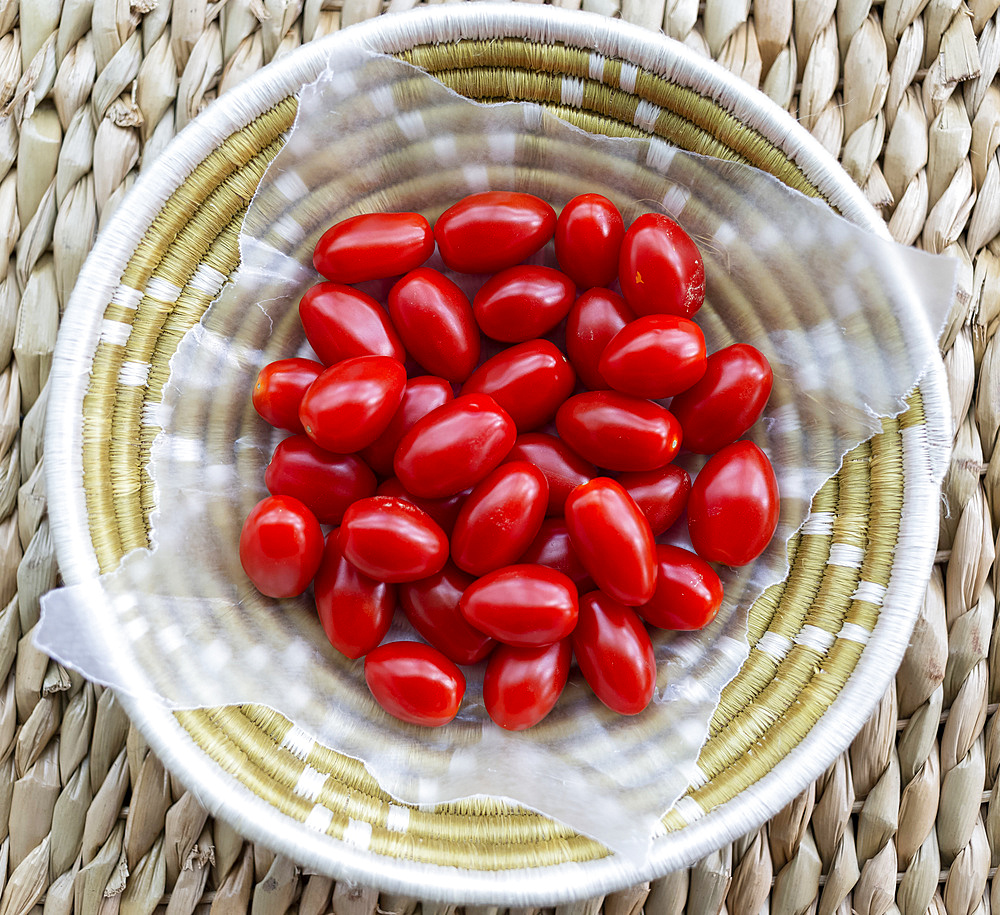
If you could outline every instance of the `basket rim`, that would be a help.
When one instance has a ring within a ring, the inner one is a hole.
[[[54,374],[46,424],[46,481],[59,566],[66,584],[83,583],[99,575],[80,481],[83,471],[77,429],[92,350],[79,344],[99,338],[104,307],[119,281],[121,264],[132,254],[157,210],[217,143],[314,78],[341,48],[356,44],[386,54],[442,39],[535,35],[544,40],[570,43],[629,61],[694,87],[773,141],[815,181],[849,220],[887,239],[887,227],[837,161],[785,111],[720,66],[665,36],[602,15],[542,6],[477,3],[438,6],[383,15],[304,46],[287,57],[256,72],[181,131],[150,170],[141,175],[129,195],[129,208],[121,207],[99,237],[80,274],[63,319],[53,361],[68,369]],[[890,683],[905,650],[931,569],[936,541],[926,524],[937,525],[937,496],[924,485],[906,498],[900,526],[923,534],[914,542],[915,572],[903,580],[895,574],[883,607],[898,608],[891,628],[878,624],[850,679],[809,734],[758,782],[680,831],[658,839],[643,869],[627,869],[613,856],[586,862],[499,871],[475,871],[383,857],[315,832],[277,810],[220,767],[197,745],[170,710],[118,692],[125,710],[169,770],[175,772],[205,808],[253,839],[317,871],[430,900],[490,904],[555,904],[617,890],[686,865],[762,823],[816,778],[863,724]],[[938,358],[919,385],[927,401],[929,430],[936,444],[950,441],[950,419],[943,364]],[[926,462],[947,460],[939,445]],[[110,645],[115,633],[101,633]],[[907,478],[923,469],[907,468]]]

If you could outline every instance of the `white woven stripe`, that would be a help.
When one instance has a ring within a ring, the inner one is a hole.
[[[801,529],[802,535],[812,535],[827,536],[832,534],[835,515],[833,512],[813,512],[808,516]]]
[[[449,135],[436,137],[432,140],[432,146],[436,157],[439,162],[446,165],[453,164],[457,159],[457,148],[454,136]]]
[[[462,170],[467,185],[472,191],[477,192],[489,190],[489,177],[488,172],[485,166],[467,165]]]
[[[682,817],[686,824],[690,824],[698,820],[704,816],[704,812],[700,805],[692,798],[687,796],[679,799],[674,808],[677,814]]]
[[[168,303],[172,303],[176,302],[181,293],[182,288],[160,277],[153,277],[147,282],[146,293],[149,297]]]
[[[410,808],[396,805],[391,805],[387,815],[386,828],[391,831],[400,832],[405,832],[408,828],[410,817]]]
[[[301,241],[304,236],[305,231],[296,219],[290,214],[286,214],[275,221],[273,228],[276,234],[294,245]]]
[[[124,307],[132,309],[136,309],[143,296],[143,292],[134,288],[125,286],[119,286],[112,295],[111,303]]]
[[[492,161],[507,164],[515,158],[517,139],[513,132],[499,132],[490,135],[487,142]]]
[[[638,72],[638,66],[624,61],[621,66],[620,77],[619,82],[620,88],[630,94],[634,93],[635,89]]]
[[[348,825],[344,832],[343,841],[346,843],[361,849],[367,849],[370,844],[372,836],[372,828],[371,824],[360,820],[350,819]]]
[[[214,298],[221,290],[227,279],[225,274],[206,264],[200,264],[187,284],[192,288]]]
[[[293,789],[295,793],[311,801],[315,801],[318,797],[328,777],[311,766],[306,765],[302,772]]]
[[[832,633],[810,624],[805,624],[795,638],[794,641],[796,645],[812,648],[817,651],[825,654],[834,643],[836,636]]]
[[[678,186],[672,186],[664,195],[662,199],[662,204],[669,215],[676,216],[681,212],[689,199],[690,192],[685,189]]]
[[[721,223],[717,228],[713,236],[713,241],[716,246],[723,248],[730,246],[738,236],[737,228],[731,223],[727,221]]]
[[[857,568],[860,568],[864,556],[864,552],[861,548],[848,544],[835,543],[831,547],[828,564]]]
[[[281,748],[286,749],[299,759],[304,759],[311,752],[315,745],[315,741],[313,737],[296,725],[293,725],[287,733],[282,741]]]
[[[562,104],[575,107],[582,107],[584,95],[584,83],[582,79],[578,77],[563,77],[561,84],[561,100]]]
[[[131,360],[123,362],[119,374],[119,381],[122,385],[133,386],[141,386],[147,383],[150,367],[147,363]]]
[[[857,642],[863,645],[869,641],[871,634],[867,629],[855,623],[845,622],[836,638]]]
[[[105,319],[102,324],[101,339],[111,345],[122,346],[126,345],[133,325],[110,319]]]
[[[646,164],[651,168],[658,171],[665,172],[674,158],[676,152],[676,148],[662,140],[654,137],[649,140],[647,148],[646,159]]]
[[[297,171],[293,170],[288,170],[283,172],[274,179],[274,187],[287,199],[291,201],[297,201],[307,196],[309,192],[309,188]]]
[[[146,634],[150,627],[149,621],[144,617],[139,616],[129,620],[125,625],[127,635],[130,640],[135,640]]]
[[[710,776],[696,763],[693,769],[689,785],[690,789],[696,789],[706,784],[709,780]]]
[[[651,133],[654,129],[658,118],[662,111],[661,108],[645,100],[640,100],[636,107],[632,122],[638,127]]]
[[[395,117],[396,122],[405,136],[411,140],[424,139],[427,135],[427,128],[422,113],[418,110],[401,112]]]
[[[792,641],[786,636],[772,632],[765,632],[758,642],[756,646],[759,650],[767,654],[775,660],[780,661],[785,657],[792,646]]]
[[[162,428],[164,424],[163,421],[163,414],[169,412],[160,401],[144,401],[142,408],[141,420],[144,425]]]
[[[881,607],[887,590],[885,586],[878,583],[861,580],[852,595],[852,599],[871,603]]]
[[[173,653],[187,644],[185,636],[180,627],[173,625],[169,625],[163,627],[158,630],[156,642],[159,648],[169,653]]]
[[[333,818],[333,812],[321,805],[316,805],[311,810],[304,823],[307,828],[323,833],[327,831]]]
[[[374,106],[381,114],[386,115],[393,113],[397,110],[397,105],[390,86],[380,86],[370,91],[369,96]]]
[[[606,58],[602,55],[597,53],[592,53],[589,58],[588,67],[588,76],[593,80],[602,81],[603,77]]]

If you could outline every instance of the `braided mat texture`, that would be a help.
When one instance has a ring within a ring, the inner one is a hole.
[[[1000,645],[994,640],[996,539],[1000,510],[1000,358],[993,338],[1000,319],[1000,12],[1000,0],[764,0],[620,0],[561,1],[664,31],[717,60],[792,111],[843,164],[885,216],[896,240],[955,257],[961,265],[962,297],[943,340],[956,432],[937,567],[897,683],[847,752],[808,790],[766,826],[684,871],[613,895],[559,908],[566,913],[804,913],[986,913],[1000,904],[1000,795],[996,787],[1000,758]],[[410,915],[419,902],[308,874],[210,818],[149,752],[111,694],[50,662],[30,643],[40,596],[58,581],[41,469],[45,386],[60,313],[95,234],[140,172],[190,118],[250,72],[301,44],[362,19],[415,5],[409,0],[93,0],[0,0],[0,264],[0,659],[0,915],[27,913],[283,912]],[[426,904],[422,910],[442,915],[455,907]]]

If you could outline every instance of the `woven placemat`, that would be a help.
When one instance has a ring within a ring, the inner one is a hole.
[[[611,1],[582,7],[662,30],[716,59],[790,109],[836,156],[884,213],[895,239],[954,256],[961,264],[962,301],[943,340],[957,431],[939,559],[909,654],[892,690],[847,753],[808,791],[765,827],[679,874],[561,911],[650,912],[849,912],[989,912],[994,851],[1000,856],[1000,811],[992,800],[1000,749],[993,722],[1000,685],[993,648],[995,501],[1000,462],[991,460],[1000,418],[992,339],[1000,310],[997,255],[1000,118],[998,2],[771,2],[757,3],[668,0]],[[4,107],[0,128],[0,211],[9,264],[0,284],[0,517],[3,584],[0,618],[0,744],[6,754],[0,764],[0,915],[26,912],[43,903],[45,912],[235,911],[325,913],[411,912],[418,902],[308,874],[214,821],[152,756],[111,695],[54,665],[30,644],[40,596],[57,582],[40,467],[45,383],[60,312],[94,235],[140,171],[195,113],[250,72],[304,42],[409,2],[189,2],[25,0],[0,5],[0,68]]]

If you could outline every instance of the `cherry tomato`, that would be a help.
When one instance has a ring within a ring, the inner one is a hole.
[[[648,706],[655,690],[656,672],[655,658],[650,637],[635,611],[600,592],[593,592],[581,598],[579,620],[572,638],[573,650],[584,678],[601,701],[612,710],[624,715],[636,715]]]
[[[548,500],[548,487],[545,477],[538,468],[526,462],[503,463],[475,486],[459,512],[451,539],[452,560],[460,568],[476,576],[515,563],[535,537],[543,521]]]
[[[573,545],[580,560],[601,590],[619,602],[631,606],[643,605],[653,597],[656,581],[655,542],[648,521],[626,491],[614,479],[598,477],[578,487],[567,499],[565,521]]]
[[[738,441],[725,447],[710,458],[694,480],[687,507],[688,527],[694,549],[702,558],[735,566],[747,564],[763,552],[773,536],[779,517],[779,495],[777,481],[770,461],[761,449],[750,441]]]
[[[306,390],[325,368],[321,363],[303,358],[290,358],[272,362],[262,368],[256,380],[252,396],[252,403],[258,414],[272,426],[298,433],[304,432],[298,413],[300,402]]]
[[[517,564],[498,569],[479,578],[465,590],[460,601],[460,611],[471,625],[502,643],[523,647],[548,645],[567,637],[575,628],[578,610],[577,589],[571,580],[560,572],[538,565]]]
[[[376,491],[377,495],[394,497],[411,504],[425,512],[450,536],[456,522],[460,509],[471,490],[466,490],[449,496],[433,499],[418,497],[410,494],[396,477],[390,477],[379,485]]]
[[[519,263],[542,248],[551,238],[555,230],[556,216],[551,206],[535,196],[519,192],[491,191],[467,196],[446,210],[435,223],[434,233],[441,256],[448,268],[465,273],[482,273],[499,271]]]
[[[435,574],[443,568],[448,556],[448,540],[443,530],[424,512],[407,502],[392,497],[374,496],[356,502],[345,512],[338,536],[338,541],[344,556],[363,573],[378,580],[395,583],[418,580]]]
[[[423,638],[457,664],[468,665],[481,661],[491,652],[496,644],[494,640],[469,624],[459,610],[459,603],[464,590],[475,581],[474,577],[466,574],[449,562],[435,575],[410,583],[399,585],[399,601],[409,621]]]
[[[421,418],[436,408],[453,400],[452,386],[445,380],[434,376],[420,376],[407,381],[400,403],[386,428],[372,444],[362,449],[361,455],[369,466],[382,476],[391,476],[395,451],[404,434]]]
[[[656,548],[657,570],[657,585],[652,599],[637,608],[638,614],[647,622],[660,628],[672,630],[695,630],[703,628],[715,618],[723,598],[723,588],[718,575],[708,562],[689,551],[672,545],[658,544]]]
[[[345,359],[365,355],[382,355],[404,362],[406,355],[402,344],[386,313],[374,298],[349,286],[327,282],[310,287],[300,300],[299,313],[306,337],[320,359],[328,366]]]
[[[265,483],[271,495],[289,495],[299,499],[313,512],[321,524],[339,524],[344,512],[354,501],[373,495],[376,487],[375,476],[365,462],[353,455],[338,455],[323,450],[304,434],[288,437],[278,444],[265,473]]]
[[[601,375],[613,389],[638,397],[657,399],[670,397],[688,389],[704,375],[707,361],[705,339],[700,327],[691,320],[674,315],[657,314],[639,317],[617,333],[608,344],[601,357],[598,368]]]
[[[656,403],[611,391],[595,391],[575,395],[564,402],[557,412],[556,426],[560,436],[577,453],[601,467],[619,471],[641,471],[657,469],[670,462],[678,452],[681,442],[681,427],[671,413]]]
[[[406,383],[406,370],[400,362],[385,356],[360,356],[340,362],[325,370],[306,392],[300,405],[300,416],[307,435],[322,448],[335,453],[350,453],[368,446],[384,432],[400,404]]]
[[[443,726],[453,720],[457,714],[465,691],[465,677],[456,665],[436,649],[423,643],[408,641],[396,641],[381,645],[369,652],[364,661],[365,680],[374,698],[385,711],[402,721],[429,727]]]
[[[693,387],[674,398],[670,408],[682,426],[685,447],[696,453],[711,454],[738,439],[757,421],[770,395],[773,382],[773,372],[766,358],[755,348],[747,344],[735,344],[711,354],[708,358],[705,374]]]
[[[623,296],[636,314],[643,315],[662,313],[690,317],[703,305],[705,290],[704,264],[697,246],[677,223],[661,213],[646,213],[637,218],[626,231],[620,251],[619,264],[619,280]]]
[[[320,621],[331,644],[348,658],[356,659],[366,654],[380,644],[390,627],[397,600],[395,586],[368,577],[343,557],[338,540],[338,534],[336,530],[328,534],[321,564],[314,583],[315,600]]]
[[[613,202],[599,194],[587,193],[575,197],[564,206],[557,220],[555,234],[555,252],[560,268],[573,279],[577,286],[583,289],[610,285],[617,276],[619,252],[625,230],[621,214]]]
[[[508,461],[528,461],[540,469],[546,478],[549,489],[547,516],[562,516],[566,498],[573,489],[597,475],[596,466],[578,455],[556,436],[543,433],[526,433],[518,436],[513,447],[507,457]]]
[[[658,470],[621,474],[617,480],[634,500],[649,522],[655,538],[663,533],[673,525],[684,511],[691,488],[691,477],[685,470],[674,465],[669,465]]]
[[[489,278],[473,298],[473,309],[477,323],[486,336],[505,342],[521,342],[541,337],[556,326],[567,314],[575,300],[575,285],[566,275],[550,267],[531,265],[521,265],[506,269]]]
[[[262,500],[252,509],[244,523],[239,542],[239,552],[242,568],[260,593],[273,598],[286,598],[301,594],[309,585],[319,567],[323,552],[323,535],[318,521],[305,505],[297,499],[287,496],[269,496]]]
[[[420,497],[435,498],[454,494],[475,485],[502,462],[515,441],[516,429],[512,420],[488,395],[472,394],[459,397],[424,416],[404,435],[397,449],[394,461],[396,475],[407,490]]]
[[[453,382],[462,382],[473,372],[479,360],[480,338],[472,307],[465,293],[451,280],[435,269],[421,268],[407,274],[392,287],[388,299],[389,315],[408,352],[425,370]]]
[[[574,548],[564,518],[549,518],[544,520],[537,535],[518,560],[522,564],[537,564],[560,571],[572,580],[580,592],[592,590],[596,587],[588,572],[579,559]]]
[[[524,730],[540,722],[552,709],[562,693],[567,681],[572,657],[572,647],[569,639],[564,639],[549,646],[529,647],[498,646],[491,656],[484,673],[483,700],[490,718],[501,727],[514,731]]]
[[[316,270],[328,279],[340,283],[355,283],[403,274],[420,266],[434,252],[434,238],[429,222],[419,213],[369,213],[348,218],[334,225],[323,234],[316,246],[313,260]]]
[[[576,301],[567,316],[565,345],[568,358],[581,381],[590,390],[606,389],[610,386],[599,372],[599,360],[606,346],[616,334],[636,317],[620,295],[605,288],[593,288],[583,293]]]
[[[574,371],[558,348],[547,340],[539,339],[518,344],[502,351],[482,364],[463,385],[461,394],[480,393],[488,394],[508,413],[521,433],[541,426],[553,418],[559,406],[572,392],[576,380]]]

